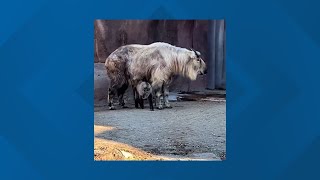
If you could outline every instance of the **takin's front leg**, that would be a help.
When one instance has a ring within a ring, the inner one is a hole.
[[[168,97],[169,97],[169,89],[168,85],[164,84],[163,83],[162,91],[163,89],[164,103],[164,107],[167,108],[172,108],[172,106],[170,105]]]
[[[159,91],[158,89],[155,93],[156,97],[156,100],[157,108],[161,110],[163,109],[163,96],[160,88]]]
[[[163,80],[159,80],[155,77],[156,78],[152,79],[152,83],[151,85],[154,91],[155,99],[156,99],[155,103],[158,109],[163,109]]]
[[[141,97],[139,97],[139,104],[141,109],[144,109],[144,99]]]

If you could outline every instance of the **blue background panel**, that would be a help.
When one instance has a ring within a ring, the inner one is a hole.
[[[0,179],[105,179],[109,178],[126,179],[130,178],[145,179],[193,179],[197,178],[226,179],[320,179],[319,169],[320,135],[319,89],[320,43],[319,4],[316,0],[296,1],[283,0],[255,1],[251,0],[201,1],[180,0],[170,1],[149,1],[145,0],[127,1],[73,1],[33,0],[29,1],[13,0],[0,4],[0,79],[2,83],[1,89],[0,160]],[[93,162],[93,23],[95,19],[222,19],[226,19],[227,34],[227,160],[222,162]]]

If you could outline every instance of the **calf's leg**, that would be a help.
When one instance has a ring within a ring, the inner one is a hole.
[[[152,93],[151,93],[148,98],[150,110],[153,111],[154,111],[153,100]]]

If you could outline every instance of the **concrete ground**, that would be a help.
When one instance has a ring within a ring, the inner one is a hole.
[[[226,103],[224,99],[218,100],[211,98],[203,98],[205,99],[194,101],[181,101],[171,102],[173,108],[169,109],[150,111],[146,102],[145,109],[135,109],[133,104],[128,104],[129,108],[125,109],[118,108],[117,110],[110,111],[104,107],[98,108],[94,114],[94,124],[98,127],[109,127],[110,130],[95,132],[95,139],[110,141],[127,145],[133,147],[151,155],[165,157],[174,160],[181,160],[185,159],[192,160],[224,160],[226,153]]]

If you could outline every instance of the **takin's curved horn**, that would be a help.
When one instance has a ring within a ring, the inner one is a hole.
[[[195,52],[197,58],[200,58],[201,53],[191,48],[190,49],[190,50]]]

